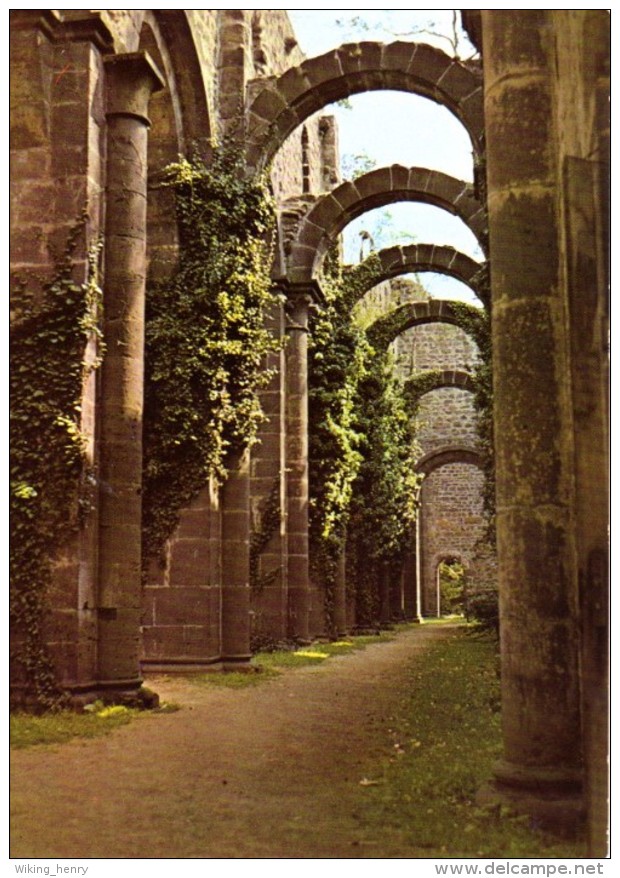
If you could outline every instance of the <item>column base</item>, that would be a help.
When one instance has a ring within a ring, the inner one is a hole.
[[[222,671],[227,672],[252,673],[256,670],[251,664],[252,655],[249,653],[245,654],[222,657],[221,662],[221,667]]]
[[[480,789],[475,800],[483,807],[503,807],[518,815],[530,816],[531,828],[547,831],[566,838],[574,838],[583,830],[585,822],[585,810],[581,787],[580,771],[526,768],[502,761],[494,767],[495,780]]]
[[[78,709],[97,700],[102,702],[106,705],[121,705],[127,707],[139,709],[153,709],[159,707],[159,696],[151,690],[143,686],[143,681],[140,679],[128,681],[119,680],[109,681],[97,681],[87,684],[80,684],[68,688],[71,706]]]

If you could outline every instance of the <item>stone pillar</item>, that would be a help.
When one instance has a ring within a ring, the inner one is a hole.
[[[343,550],[338,561],[337,577],[335,587],[333,617],[333,624],[334,634],[338,637],[344,636],[347,632],[347,610],[346,587],[346,553],[343,546]]]
[[[98,636],[98,674],[100,683],[109,688],[134,688],[140,685],[139,652],[141,601],[141,505],[144,318],[146,263],[146,217],[148,104],[151,93],[163,86],[163,80],[147,55],[142,52],[106,57],[107,97],[107,168],[104,301],[104,335],[106,347],[101,376],[101,423]]]
[[[380,621],[381,625],[387,625],[391,619],[391,574],[389,562],[380,562],[378,572],[378,579],[380,606]]]
[[[251,581],[251,606],[252,636],[279,641],[285,640],[288,635],[288,589],[286,515],[286,425],[285,353],[284,349],[267,354],[264,365],[273,372],[268,384],[259,393],[261,407],[266,417],[259,429],[257,443],[252,450],[250,500],[252,534],[264,533],[263,524],[268,524],[268,542],[262,543],[259,557],[254,559],[254,569]],[[277,301],[266,316],[266,326],[273,335],[280,339],[284,336],[285,317],[283,304]],[[280,522],[274,520],[274,505],[277,501]]]
[[[235,670],[248,666],[251,657],[250,644],[250,576],[249,556],[250,534],[250,455],[247,451],[240,455],[233,455],[229,463],[229,475],[222,488],[222,615],[221,623],[222,661],[223,670]]]
[[[312,297],[308,289],[290,292],[287,304],[286,392],[287,505],[289,600],[289,636],[298,640],[308,642],[310,635],[309,623],[310,603],[308,531],[308,510],[309,488],[308,465],[308,399],[307,354],[308,315]]]
[[[504,760],[496,768],[497,789],[520,809],[535,815],[538,821],[565,826],[576,819],[580,806],[581,756],[577,655],[577,596],[573,528],[572,431],[566,329],[566,309],[560,269],[557,149],[551,86],[555,74],[554,35],[548,11],[540,10],[482,11],[491,278],[497,490],[497,526],[500,596]]]
[[[421,532],[421,520],[422,508],[420,503],[418,506],[415,524],[415,610],[414,621],[422,622],[422,577]]]

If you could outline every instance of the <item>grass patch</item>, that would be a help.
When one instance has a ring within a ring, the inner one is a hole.
[[[163,702],[157,707],[147,711],[130,708],[120,705],[105,705],[99,700],[86,707],[84,713],[64,710],[38,715],[15,713],[10,716],[10,746],[18,750],[33,746],[64,743],[75,738],[92,738],[105,735],[141,716],[155,714],[162,714],[175,712],[181,709],[180,705],[172,702]]]
[[[77,713],[69,711],[61,711],[36,716],[19,713],[10,716],[10,747],[21,749],[35,745],[64,743],[74,738],[92,738],[107,734],[113,730],[128,723],[137,715],[138,711],[119,706],[104,708],[102,705],[101,710],[84,713]]]
[[[406,688],[397,716],[390,718],[390,732],[393,739],[393,752],[372,778],[367,779],[359,817],[371,836],[376,826],[382,827],[384,839],[390,835],[417,850],[420,857],[583,857],[584,853],[579,843],[563,842],[535,830],[528,818],[511,816],[504,808],[480,808],[475,801],[476,792],[492,776],[492,766],[501,753],[498,659],[494,638],[462,629],[415,658],[408,671],[410,685]]]
[[[187,682],[203,686],[210,686],[216,688],[242,689],[257,686],[269,679],[279,676],[278,671],[267,668],[259,668],[254,671],[242,672],[237,671],[223,672],[213,672],[188,676],[184,677]]]
[[[243,672],[209,673],[185,677],[188,682],[215,687],[238,689],[256,686],[281,674],[284,670],[311,665],[319,665],[332,656],[344,655],[363,649],[369,645],[393,640],[397,632],[411,626],[407,624],[395,626],[394,631],[385,631],[378,634],[349,637],[345,640],[322,643],[314,643],[304,648],[266,652],[259,652],[252,658],[252,666],[256,672]]]

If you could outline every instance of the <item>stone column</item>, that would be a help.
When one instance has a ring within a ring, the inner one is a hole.
[[[310,601],[308,535],[308,511],[309,489],[308,466],[308,409],[307,344],[309,307],[313,299],[309,289],[291,291],[287,302],[286,393],[287,506],[289,601],[289,636],[307,642],[310,636],[309,625]]]
[[[144,314],[146,267],[146,218],[148,103],[152,92],[163,87],[163,80],[147,54],[133,53],[105,58],[107,86],[107,167],[104,300],[104,336],[106,347],[101,376],[100,503],[98,623],[98,682],[109,688],[134,688],[140,685],[139,654],[141,597],[141,506]]]
[[[251,658],[250,643],[250,578],[249,555],[250,529],[250,455],[248,450],[240,455],[234,455],[229,463],[229,476],[222,488],[222,615],[221,623],[222,639],[222,663],[224,670],[234,670],[247,666]]]
[[[551,90],[555,73],[554,34],[548,11],[540,10],[482,11],[491,278],[497,490],[497,525],[500,597],[504,760],[496,768],[497,789],[520,809],[535,815],[538,821],[565,825],[577,817],[581,782],[581,754],[577,654],[577,596],[573,528],[572,433],[566,329],[566,305],[562,286],[556,156],[557,146]]]
[[[338,560],[338,564],[337,577],[335,587],[333,617],[333,622],[334,634],[338,637],[344,636],[347,632],[346,578],[346,552],[343,546],[343,550]]]
[[[380,606],[380,624],[385,625],[391,621],[391,574],[389,562],[380,562],[378,572],[378,579]]]
[[[421,623],[423,618],[422,611],[422,573],[421,550],[421,520],[420,518],[422,511],[421,505],[418,505],[415,524],[415,608],[413,621]]]

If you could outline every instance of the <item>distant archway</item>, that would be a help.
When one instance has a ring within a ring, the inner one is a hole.
[[[400,201],[414,201],[438,207],[460,218],[484,247],[485,227],[485,211],[476,196],[472,185],[438,171],[422,168],[394,165],[369,172],[352,181],[345,182],[320,198],[310,209],[302,219],[289,249],[288,276],[291,282],[308,283],[319,274],[321,260],[342,229],[350,222],[367,211]]]
[[[417,472],[427,475],[442,466],[453,463],[459,463],[470,464],[476,466],[482,470],[483,466],[482,455],[477,449],[465,446],[455,445],[450,445],[435,449],[422,456],[416,463],[416,468]]]
[[[488,296],[486,292],[487,262],[480,263],[463,253],[450,246],[425,243],[392,246],[373,253],[361,263],[349,267],[347,275],[354,283],[358,277],[364,279],[364,284],[359,289],[359,300],[375,285],[408,273],[433,272],[454,278],[469,287],[484,305],[488,305]]]
[[[473,306],[462,303],[456,303],[449,300],[431,299],[425,301],[405,303],[387,314],[377,319],[368,329],[368,338],[375,347],[385,349],[393,342],[396,337],[412,327],[433,323],[445,323],[461,327],[464,310],[474,323],[480,321],[481,329],[485,314]],[[469,332],[475,340],[475,333]]]

